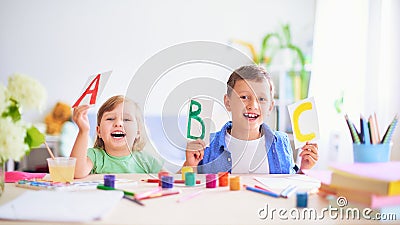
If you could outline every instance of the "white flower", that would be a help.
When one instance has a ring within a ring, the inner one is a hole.
[[[22,105],[27,109],[37,109],[41,110],[45,103],[46,97],[46,91],[44,87],[35,80],[27,76],[18,74],[14,74],[14,75],[9,78],[7,89],[4,85],[0,84],[0,162],[4,162],[9,159],[12,159],[18,161],[33,148],[41,145],[45,140],[45,136],[33,126],[21,120]]]
[[[0,128],[1,126],[0,133],[0,161],[4,161],[10,158],[16,160],[14,161],[19,161],[29,149],[28,145],[25,144],[26,129],[23,125],[21,121],[14,123],[10,117],[0,117]]]
[[[39,82],[33,79],[28,76],[21,74],[13,74],[8,81],[8,87],[7,87],[10,97],[18,102],[26,109],[36,109],[41,111],[43,108],[47,97],[45,89]]]
[[[4,85],[0,83],[0,117],[2,113],[8,106],[7,90]]]

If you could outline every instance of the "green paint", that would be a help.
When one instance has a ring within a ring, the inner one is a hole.
[[[205,125],[202,119],[198,116],[201,112],[201,109],[202,107],[200,103],[194,100],[191,100],[190,105],[189,116],[188,121],[187,138],[192,139],[204,139],[205,133]],[[191,132],[191,123],[192,119],[194,119],[198,121],[201,124],[202,128],[201,134],[199,137],[195,136],[192,136],[190,130]],[[197,106],[197,110],[195,111],[193,111],[193,105],[195,105]]]

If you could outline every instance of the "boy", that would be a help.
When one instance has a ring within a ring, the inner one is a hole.
[[[261,67],[255,65],[241,66],[231,74],[227,83],[227,93],[224,97],[224,103],[227,110],[231,112],[232,120],[224,125],[220,131],[212,135],[210,139],[210,146],[206,148],[204,141],[200,140],[191,141],[187,143],[186,152],[186,160],[183,166],[191,166],[197,168],[198,173],[215,173],[227,171],[234,173],[263,173],[278,174],[301,173],[301,169],[309,169],[313,167],[318,159],[318,148],[317,144],[307,142],[302,148],[300,155],[302,159],[300,169],[294,164],[293,158],[293,154],[287,134],[279,131],[273,131],[263,122],[265,117],[269,116],[274,106],[274,87],[268,73]]]

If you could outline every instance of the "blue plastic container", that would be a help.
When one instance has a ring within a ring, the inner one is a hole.
[[[363,163],[383,162],[387,162],[390,161],[390,156],[391,144],[353,144],[353,150],[354,162]]]

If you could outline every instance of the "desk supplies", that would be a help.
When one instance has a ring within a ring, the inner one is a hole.
[[[126,195],[123,195],[123,198],[138,204],[142,206],[145,206],[143,203],[136,198],[134,197],[130,197]]]
[[[70,157],[55,157],[54,159],[52,158],[48,158],[46,159],[48,163],[49,171],[51,180],[55,182],[71,183],[74,179],[75,168],[76,162],[76,158]]]
[[[205,190],[201,190],[196,192],[195,192],[187,195],[177,200],[178,203],[183,202],[187,200],[191,199],[197,196],[203,192]]]
[[[229,185],[229,172],[219,172],[218,175],[218,182],[220,187],[224,187]]]
[[[384,143],[382,144],[353,144],[353,158],[355,163],[369,163],[386,162],[390,161],[391,144],[389,143]]]
[[[124,190],[119,189],[115,189],[115,188],[103,185],[99,185],[98,184],[97,189],[104,190],[109,190],[120,191],[124,193],[123,198],[134,202],[142,206],[144,206],[144,204],[140,202],[136,197],[135,199],[135,193],[126,191]]]
[[[20,180],[14,184],[18,187],[36,190],[43,190],[64,191],[74,191],[78,190],[95,189],[98,184],[101,184],[101,181],[88,181],[82,182],[66,183],[54,182],[43,180]]]
[[[230,185],[230,190],[232,191],[236,191],[241,189],[240,180],[240,176],[233,176],[235,177],[230,177],[229,181]]]
[[[180,191],[164,191],[160,192],[146,196],[138,198],[136,199],[141,200],[156,198],[160,197],[173,195],[180,194]]]
[[[351,122],[350,121],[347,114],[346,113],[345,118],[346,122],[349,128],[350,133],[353,141],[354,142],[352,143],[359,144],[361,143],[359,135],[353,123]]]
[[[216,188],[217,186],[217,175],[215,174],[206,174],[206,188]]]
[[[308,193],[306,192],[299,192],[301,193],[296,193],[296,207],[304,208],[307,207],[308,203]]]
[[[297,188],[298,187],[292,184],[290,185],[288,185],[280,194],[281,197],[286,198],[290,197],[296,190]]]
[[[184,166],[183,168],[182,166],[181,172],[182,176],[182,180],[185,180],[185,173],[188,172],[193,172],[193,168],[189,166]]]
[[[387,129],[387,131],[386,131],[381,143],[390,143],[391,139],[398,122],[398,116],[396,115],[391,123]]]
[[[185,175],[185,185],[188,186],[195,186],[196,182],[196,174],[193,172],[186,172]]]
[[[137,199],[143,199],[143,198],[148,196],[154,194],[158,193],[162,191],[162,189],[160,186],[152,190],[144,192],[145,193],[139,193],[135,195]]]
[[[63,222],[85,222],[100,219],[104,216],[121,200],[123,193],[121,192],[100,192],[96,191],[74,192],[65,192],[61,193],[52,191],[35,191],[27,190],[16,198],[0,206],[0,219],[21,220]]]
[[[115,175],[104,175],[104,186],[114,188],[115,186]]]
[[[9,171],[5,172],[5,182],[8,183],[12,183],[17,182],[20,180],[28,180],[39,179],[43,179],[46,175],[46,173],[33,173],[17,171]]]
[[[164,188],[173,188],[174,178],[173,176],[162,176],[161,179],[161,187]]]
[[[354,144],[379,144],[390,143],[393,134],[398,122],[398,115],[396,114],[394,118],[388,127],[382,139],[380,137],[380,133],[378,127],[378,122],[376,118],[376,114],[369,116],[368,120],[361,115],[360,118],[360,132],[358,132],[354,124],[350,120],[346,113],[345,119],[351,135]]]
[[[125,194],[123,195],[131,196],[135,196],[135,193],[126,191],[121,189],[116,189],[112,187],[110,187],[103,185],[99,184],[98,186],[97,184],[97,189],[106,190],[112,190],[121,191]]]
[[[245,185],[242,186],[247,190],[262,194],[277,198],[281,196],[280,195],[276,193],[261,189]]]
[[[149,183],[159,183],[160,180],[158,179],[142,179],[141,181]],[[174,183],[177,184],[183,184],[186,182],[183,180],[174,180]],[[201,182],[200,180],[196,180],[196,184],[200,184]]]
[[[54,161],[55,157],[51,150],[46,141],[44,143],[47,150],[49,154]]]
[[[389,161],[391,162],[377,163],[369,163],[341,164],[331,165],[331,169],[333,170],[331,181],[331,187],[339,187],[358,190],[383,195],[387,195],[391,196],[396,195],[400,195],[400,173],[397,172],[400,171],[400,162],[396,161]]]
[[[257,185],[255,185],[254,188],[260,189],[274,194],[280,196],[278,197],[286,198],[290,197],[297,189],[298,188],[294,185],[289,185],[278,194],[272,191]]]
[[[321,185],[321,183],[318,179],[310,177],[305,175],[297,174],[277,174],[277,175],[266,177],[255,177],[253,178],[259,182],[269,190],[273,191],[276,193],[281,193],[287,189],[291,189],[290,186],[296,186],[296,191],[303,192],[316,192]],[[293,192],[289,192],[289,196],[290,194]]]
[[[362,143],[372,144],[371,143],[371,141],[370,132],[367,120],[361,115],[360,118],[361,134],[362,139]]]
[[[158,181],[157,181],[160,187],[162,184],[162,177],[165,176],[169,176],[169,172],[165,171],[160,171],[158,174]]]

